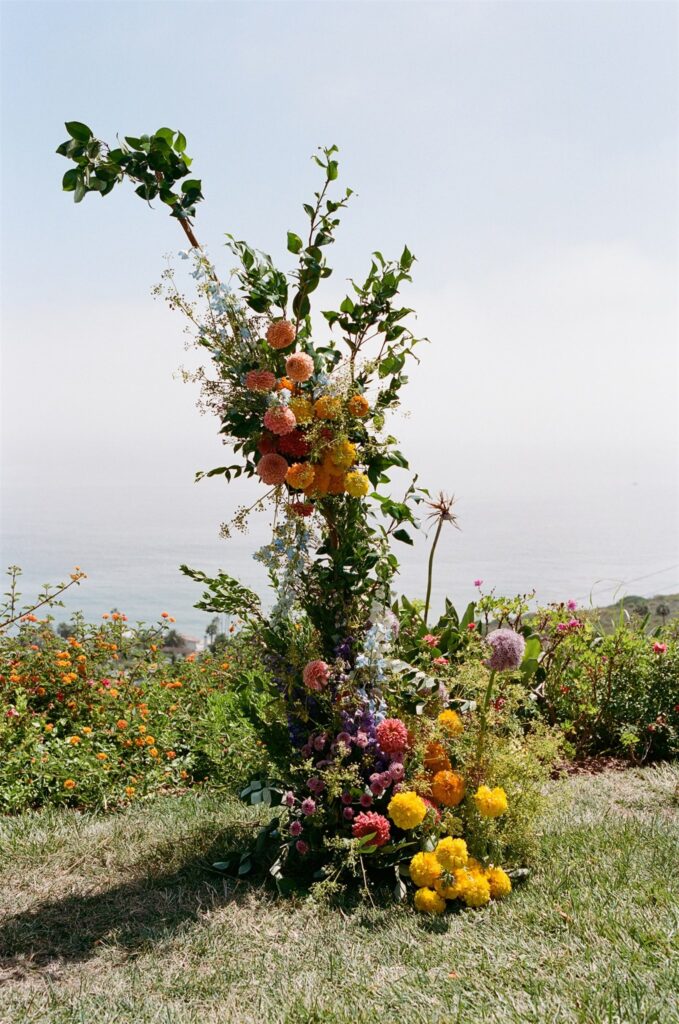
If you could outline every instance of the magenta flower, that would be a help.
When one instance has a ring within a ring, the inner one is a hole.
[[[389,774],[391,778],[392,782],[399,782],[403,779],[404,775],[404,767],[402,763],[396,762],[392,762],[389,769]]]
[[[301,802],[301,808],[302,812],[306,815],[312,815],[316,809],[316,805],[315,801],[311,798],[307,798]]]
[[[281,801],[284,806],[289,807],[293,807],[296,801],[295,794],[291,791],[286,791],[283,796]]]
[[[372,796],[366,793],[363,793],[360,798],[360,803],[363,808],[369,808],[372,804]]]
[[[341,795],[341,801],[344,805],[348,805],[352,803],[352,796],[350,792],[345,791]]]
[[[291,823],[290,828],[290,834],[294,837],[300,836],[303,830],[303,827],[300,821],[296,820]]]
[[[355,738],[355,744],[359,749],[363,749],[368,746],[369,739],[368,735],[364,732],[359,730]]]
[[[433,659],[432,664],[441,667],[446,667],[449,663],[448,659],[442,656]]]
[[[484,580],[480,579],[476,579],[475,581],[474,579],[474,586],[478,588],[482,586]]]
[[[575,611],[577,608],[577,602],[572,599],[567,601],[567,607],[569,611]]]
[[[667,652],[667,647],[666,643],[658,642],[654,642],[653,647],[653,652],[660,654]]]
[[[441,638],[432,634],[425,634],[422,639],[425,644],[430,647],[436,647],[440,639]]]
[[[308,843],[301,839],[296,842],[295,847],[298,853],[303,856],[309,853],[310,848]]]
[[[350,807],[344,807],[343,812],[343,817],[347,820],[352,820],[354,816],[354,810]]]
[[[319,752],[323,750],[327,742],[328,737],[326,733],[322,733],[315,737],[313,743],[314,749]]]

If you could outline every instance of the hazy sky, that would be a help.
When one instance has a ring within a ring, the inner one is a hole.
[[[395,427],[425,483],[480,498],[523,495],[532,487],[564,499],[609,479],[642,484],[662,480],[671,501],[677,490],[677,5],[673,3],[253,2],[237,3],[2,3],[3,179],[3,500],[20,506],[29,483],[59,515],[76,515],[91,483],[134,496],[153,478],[184,486],[195,471],[223,461],[214,423],[196,413],[191,390],[172,376],[186,357],[181,322],[149,297],[163,267],[162,255],[182,248],[182,234],[162,209],[149,210],[126,187],[76,205],[59,187],[67,162],[54,154],[67,119],[86,121],[104,139],[171,126],[183,130],[206,194],[195,229],[221,267],[231,266],[221,244],[226,230],[285,260],[285,231],[302,225],[301,205],[316,185],[310,155],[321,142],[340,145],[341,180],[359,193],[342,221],[328,303],[344,286],[345,277],[362,274],[372,248],[395,254],[405,241],[419,258],[407,301],[418,309],[417,329],[431,338],[407,395],[410,412]]]

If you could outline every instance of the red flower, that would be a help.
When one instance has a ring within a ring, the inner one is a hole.
[[[289,434],[282,436],[279,443],[279,450],[284,453],[296,457],[302,457],[308,455],[310,451],[310,445],[302,433],[298,430],[294,430]]]
[[[408,734],[406,726],[400,719],[393,718],[391,719],[385,719],[376,727],[376,737],[380,747],[385,753],[395,753],[404,751],[408,744]]]
[[[352,828],[352,835],[356,838],[361,838],[362,836],[374,834],[372,843],[377,846],[381,846],[387,843],[390,838],[390,823],[385,817],[375,812],[368,812],[366,813],[360,813],[355,819]]]

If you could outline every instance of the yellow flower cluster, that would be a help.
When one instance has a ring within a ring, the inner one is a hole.
[[[452,736],[458,736],[463,732],[464,728],[462,721],[458,713],[451,709],[447,709],[438,714],[438,723],[445,732]]]
[[[387,810],[389,816],[398,828],[406,830],[414,828],[421,824],[425,817],[427,809],[426,805],[420,796],[413,792],[401,792],[394,795],[390,801]]]
[[[508,809],[508,803],[505,791],[502,787],[496,787],[492,789],[485,785],[480,785],[474,796],[474,800],[479,813],[482,817],[493,818],[498,817],[506,813]]]

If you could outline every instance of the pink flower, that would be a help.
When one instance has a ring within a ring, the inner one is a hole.
[[[347,820],[352,820],[354,816],[354,811],[351,807],[347,806],[343,808],[343,817]]]
[[[567,601],[567,607],[569,611],[575,611],[577,608],[577,602],[572,599]]]
[[[276,377],[272,372],[265,370],[251,370],[246,374],[245,381],[245,385],[248,390],[263,392],[270,392],[276,387]]]
[[[351,735],[347,732],[342,732],[337,735],[337,742],[342,744],[348,748],[351,746],[352,739]]]
[[[328,682],[330,668],[323,660],[315,660],[308,663],[305,667],[303,673],[303,681],[305,686],[310,690],[319,691],[325,688]]]
[[[283,805],[289,807],[293,807],[295,803],[295,794],[291,791],[286,791],[283,796],[281,801]]]
[[[568,625],[565,623],[561,622],[557,624],[557,631],[562,632],[564,632],[568,630]]]
[[[383,816],[374,812],[360,813],[356,818],[352,827],[352,835],[356,838],[360,838],[365,835],[375,834],[372,843],[377,846],[381,846],[387,843],[390,838],[390,825],[388,820]]]
[[[281,455],[274,453],[270,453],[262,456],[257,464],[256,470],[262,482],[268,485],[279,485],[285,482],[286,476],[289,466],[287,462]]]
[[[480,579],[476,579],[475,581],[474,579],[474,586],[478,588],[482,586],[484,580]]]
[[[307,381],[312,375],[314,371],[314,366],[313,359],[307,353],[294,353],[286,359],[286,374],[292,380],[299,383]]]
[[[381,796],[384,791],[383,785],[379,781],[375,781],[370,784],[370,788],[373,795],[378,798]]]
[[[295,847],[298,853],[303,856],[309,853],[310,848],[308,843],[301,839],[296,842]]]
[[[308,780],[307,785],[311,792],[318,796],[325,788],[325,784],[321,778],[317,777],[313,777]]]
[[[306,815],[312,815],[316,809],[316,805],[315,801],[311,798],[307,798],[301,802],[301,808],[302,812]]]
[[[568,627],[571,629],[576,629],[580,628],[582,624],[581,621],[576,618],[572,618],[568,623]]]
[[[313,742],[313,746],[315,750],[319,752],[323,750],[327,742],[328,737],[326,733],[322,733],[314,738]]]
[[[365,793],[363,793],[360,798],[360,802],[361,806],[365,808],[369,808],[372,804],[372,795]]]
[[[290,433],[295,429],[297,421],[293,412],[287,406],[279,405],[275,405],[268,409],[264,416],[264,426],[273,433],[279,435],[284,435]]]
[[[432,634],[425,634],[422,639],[424,643],[430,647],[437,647],[440,637],[436,636]]]
[[[385,753],[403,751],[407,747],[408,741],[408,735],[407,728],[401,720],[396,718],[385,719],[379,723],[376,729],[376,737],[380,747]]]
[[[10,707],[7,712],[7,718],[15,718],[20,717],[20,714],[16,708]]]
[[[303,830],[303,827],[300,821],[296,820],[291,823],[290,828],[290,834],[294,837],[300,836]]]
[[[350,792],[343,792],[341,795],[341,801],[344,805],[348,805],[352,803],[352,796]]]
[[[667,644],[660,642],[654,642],[653,647],[653,652],[660,654],[667,652]]]
[[[355,743],[357,747],[361,749],[365,749],[369,743],[369,739],[368,735],[364,732],[359,730],[355,738]]]
[[[404,767],[402,763],[396,762],[392,762],[389,769],[389,774],[393,782],[399,782],[403,779],[404,775]]]
[[[449,662],[447,658],[441,656],[433,659],[433,664],[437,666],[443,667],[448,666]]]

